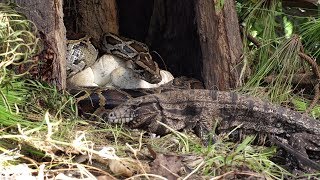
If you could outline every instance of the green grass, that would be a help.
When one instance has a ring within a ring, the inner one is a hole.
[[[30,21],[26,20],[26,18],[18,13],[9,5],[0,2],[0,97],[1,95],[0,104],[0,115],[1,125],[6,126],[16,125],[18,123],[22,125],[26,125],[30,124],[21,117],[21,106],[26,100],[25,98],[30,90],[24,87],[26,82],[22,79],[18,79],[24,74],[17,74],[12,70],[14,66],[28,62],[33,55],[37,52],[38,46],[38,40],[33,33],[35,28]]]
[[[305,46],[306,51],[311,54],[311,56],[320,58],[320,18],[316,18],[318,19],[312,19],[312,20],[307,22],[302,25],[302,30],[301,35],[303,38]]]
[[[26,100],[26,95],[28,94],[29,90],[25,89],[24,86],[25,83],[22,81],[15,80],[17,81],[11,83],[11,87],[4,87],[0,88],[1,99],[0,100],[0,122],[3,127],[15,126],[18,124],[25,126],[31,125],[31,123],[24,119],[23,118],[21,112],[21,108],[24,103]]]
[[[263,66],[259,68],[257,72],[253,74],[246,84],[242,88],[243,91],[249,91],[257,96],[267,96],[271,101],[279,103],[283,102],[287,102],[291,96],[294,89],[292,84],[292,80],[293,76],[299,72],[302,67],[307,67],[306,63],[299,58],[298,54],[302,46],[300,39],[296,34],[290,38],[283,41],[278,47],[275,51],[273,55],[265,62]],[[275,75],[273,81],[266,86],[266,90],[261,92],[260,89],[261,85],[264,81],[267,76],[273,74]]]
[[[311,102],[312,101],[298,96],[294,96],[291,101],[294,107],[297,111],[302,112],[302,113],[306,111],[309,106]],[[310,113],[313,118],[320,118],[320,105],[317,105],[311,109]]]
[[[203,171],[211,175],[221,175],[222,171],[224,173],[238,169],[247,169],[260,175],[268,177],[277,179],[281,178],[285,175],[290,175],[288,172],[270,160],[273,155],[275,155],[276,149],[275,147],[269,147],[257,146],[251,145],[255,138],[254,136],[248,136],[243,139],[242,142],[236,143],[230,142],[227,136],[220,136],[220,139],[213,145],[207,149],[203,149],[206,155],[206,162]],[[218,174],[211,174],[215,172],[221,172]]]
[[[296,84],[292,84],[292,77],[296,74],[310,71],[310,66],[302,59],[297,55],[302,49],[306,49],[306,53],[310,53],[310,55],[316,57],[316,53],[319,49],[319,23],[317,19],[308,19],[304,17],[293,17],[283,13],[280,1],[270,1],[262,0],[257,2],[247,1],[238,4],[238,10],[240,18],[243,22],[245,33],[254,36],[260,42],[260,46],[256,46],[245,37],[243,39],[244,43],[244,54],[243,67],[240,78],[242,82],[243,86],[239,88],[240,90],[256,96],[271,100],[276,103],[287,103],[293,95],[293,92],[296,88]],[[265,78],[270,76],[274,77],[271,83],[266,83]],[[301,27],[297,27],[296,21],[307,22]]]

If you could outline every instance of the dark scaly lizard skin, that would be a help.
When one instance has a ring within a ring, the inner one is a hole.
[[[174,79],[171,81],[157,88],[143,89],[128,89],[124,90],[118,89],[110,89],[95,87],[89,87],[78,89],[70,89],[69,92],[76,96],[77,104],[80,114],[86,118],[94,120],[101,118],[103,118],[107,115],[110,110],[123,103],[130,99],[151,94],[182,89],[204,89],[203,85],[200,81],[195,79],[182,76]]]
[[[311,151],[320,154],[320,122],[300,113],[294,111],[284,107],[278,106],[254,97],[242,95],[232,92],[228,92],[209,90],[180,90],[178,91],[172,91],[156,94],[147,95],[129,100],[112,110],[108,115],[107,120],[112,123],[125,123],[128,127],[133,128],[143,129],[156,134],[163,135],[170,133],[170,130],[156,122],[159,121],[164,123],[176,130],[189,129],[193,129],[197,135],[205,142],[208,140],[208,135],[212,130],[213,125],[218,121],[217,132],[229,132],[238,126],[241,126],[240,130],[245,134],[261,134],[266,136],[274,143],[283,148],[289,153],[296,155],[294,151],[303,157],[298,159],[299,165],[302,169],[310,168],[320,171],[320,165],[314,161],[309,159],[307,152]]]

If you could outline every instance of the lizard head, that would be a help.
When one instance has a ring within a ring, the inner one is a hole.
[[[117,107],[112,110],[108,115],[108,122],[111,123],[127,123],[133,120],[136,116],[135,108],[132,107],[134,106],[128,106],[124,105],[124,106]]]
[[[107,119],[109,123],[128,123],[135,124],[135,120],[139,119],[139,122],[154,116],[155,115],[159,114],[160,110],[157,100],[154,95],[148,95],[140,97],[131,99],[120,105],[112,109],[107,115]]]

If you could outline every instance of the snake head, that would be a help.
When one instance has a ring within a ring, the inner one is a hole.
[[[102,38],[101,43],[101,48],[103,52],[114,55],[118,57],[132,62],[131,64],[133,69],[139,78],[144,80],[152,84],[158,84],[162,79],[158,65],[152,58],[147,45],[141,42],[123,37],[121,37],[111,33],[105,33]]]
[[[156,84],[160,82],[161,82],[162,78],[160,74],[160,69],[158,65],[154,60],[153,62],[151,55],[148,53],[139,53],[137,60],[134,62],[138,67],[139,70],[135,72],[140,76],[138,77],[152,84]]]

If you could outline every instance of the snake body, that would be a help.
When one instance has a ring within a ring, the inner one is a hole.
[[[73,86],[88,86],[88,84],[94,86],[101,86],[101,84],[95,83],[97,78],[99,82],[108,82],[111,73],[114,69],[110,69],[109,64],[114,68],[115,64],[119,64],[120,67],[128,69],[130,76],[133,74],[137,80],[144,80],[149,83],[154,84],[163,83],[158,64],[153,60],[148,48],[144,43],[123,37],[110,33],[106,33],[101,37],[100,54],[104,55],[97,60],[98,52],[90,42],[88,37],[77,40],[72,40],[68,41],[67,56],[67,71],[69,83]],[[86,81],[82,85],[81,81]],[[106,74],[105,72],[110,72],[110,74]],[[105,63],[105,66],[101,65]],[[79,79],[81,80],[79,84]]]
[[[127,63],[130,64],[131,68],[138,74],[140,78],[145,80],[153,84],[159,83],[161,81],[160,70],[158,65],[152,58],[147,45],[141,42],[131,39],[115,35],[115,34],[109,32],[104,34],[101,40],[101,49],[103,52],[117,56],[120,58],[127,60]]]
[[[68,40],[67,53],[66,57],[67,57],[66,61],[67,67],[67,73],[68,77],[71,77],[76,74],[88,67],[94,64],[98,56],[98,52],[94,46],[90,43],[89,37],[85,37],[78,40]]]

